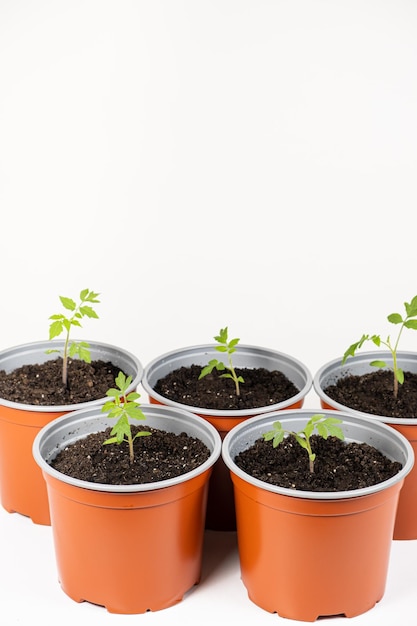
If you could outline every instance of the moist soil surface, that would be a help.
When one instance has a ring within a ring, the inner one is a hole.
[[[203,442],[184,433],[177,434],[143,426],[130,426],[133,437],[139,430],[150,432],[150,435],[137,437],[134,442],[134,461],[130,461],[128,443],[102,445],[104,441],[110,437],[111,428],[105,431],[91,434],[62,450],[50,463],[53,468],[74,478],[95,483],[119,485],[152,483],[176,477],[191,471],[199,466],[209,458],[211,452]]]
[[[62,357],[55,359],[49,360],[42,364],[36,364],[24,365],[7,374],[4,370],[0,370],[0,397],[9,401],[30,405],[53,406],[77,404],[106,397],[106,391],[110,388],[115,386],[115,381],[120,369],[109,362],[98,360],[88,363],[78,359],[68,360],[68,387],[64,386],[62,382]]]
[[[345,406],[356,410],[375,415],[400,418],[417,418],[417,373],[404,372],[404,383],[398,386],[398,397],[394,398],[393,387],[393,372],[386,370],[378,370],[362,375],[347,375],[338,379],[336,383],[325,388],[323,390],[330,398]]]
[[[221,373],[216,370],[199,380],[199,376],[203,367],[199,365],[192,365],[188,367],[180,367],[157,381],[154,387],[155,391],[164,397],[189,406],[219,410],[238,410],[269,406],[286,400],[298,394],[300,390],[280,371],[271,371],[264,368],[235,368],[236,374],[244,379],[244,383],[240,383],[240,396],[236,394],[235,385],[233,380],[221,377]]]
[[[385,481],[399,472],[403,466],[399,463],[391,461],[375,448],[365,443],[345,442],[335,437],[323,438],[313,434],[311,439],[312,450],[316,455],[313,473],[310,473],[308,452],[300,446],[293,435],[288,435],[275,449],[270,441],[259,438],[251,447],[237,455],[234,460],[238,467],[255,478],[267,483],[295,490],[326,492],[351,490],[367,487]]]

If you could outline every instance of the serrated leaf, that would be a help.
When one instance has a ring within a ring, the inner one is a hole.
[[[417,296],[414,296],[410,304],[405,303],[406,310],[407,314],[408,317],[412,317],[417,316]]]
[[[416,319],[408,320],[404,323],[404,326],[410,329],[417,329],[417,321]]]
[[[210,361],[208,365],[203,368],[202,369],[199,376],[198,380],[199,380],[207,375],[211,373],[216,366],[217,365],[217,361],[213,362],[214,361]]]
[[[214,337],[214,339],[218,342],[223,343],[227,343],[228,329],[226,326],[225,328],[219,330],[219,335]]]
[[[235,346],[239,343],[240,339],[239,338],[235,338],[230,341],[228,345],[229,345],[229,349],[235,348]]]
[[[100,303],[100,300],[97,299],[100,294],[92,291],[87,295],[87,297],[82,300],[94,303]]]
[[[135,391],[131,391],[126,397],[126,400],[129,402],[133,402],[138,399],[140,398],[140,394]]]
[[[64,318],[62,322],[63,325],[65,329],[69,333],[71,326],[71,322],[66,318]]]
[[[83,306],[79,308],[81,315],[84,316],[91,318],[96,318],[97,320],[99,316],[97,314],[92,307],[88,306]]]
[[[344,440],[345,436],[343,430],[339,426],[333,425],[329,425],[328,428],[329,434],[342,440]]]
[[[220,352],[224,353],[228,351],[228,350],[227,346],[221,345],[218,346],[217,345],[215,349]]]
[[[61,321],[57,320],[52,323],[49,328],[49,338],[50,340],[60,335],[63,331],[63,325]]]
[[[106,391],[106,395],[110,397],[117,398],[119,398],[120,394],[120,392],[119,390],[114,388],[111,388]]]
[[[60,320],[67,319],[61,314],[53,314],[55,315],[51,315],[48,319],[55,320]]]
[[[102,407],[101,411],[104,412],[109,412],[114,406],[114,405],[113,401],[106,401]],[[107,390],[107,395],[110,395]]]
[[[323,423],[318,423],[316,426],[318,434],[323,438],[326,439],[328,438],[328,430],[325,424]]]
[[[276,433],[273,439],[273,447],[275,448],[283,441],[284,437],[285,434],[283,430]]]
[[[77,308],[76,304],[73,299],[65,297],[59,296],[60,300],[64,307],[65,308],[68,310],[73,311]]]
[[[78,350],[78,354],[80,359],[87,363],[91,363],[91,354],[89,348],[84,344],[79,344]]]

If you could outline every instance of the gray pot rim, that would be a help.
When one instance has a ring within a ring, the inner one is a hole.
[[[231,429],[224,438],[222,446],[222,458],[229,470],[246,482],[259,488],[282,496],[319,501],[336,501],[368,496],[388,488],[401,481],[411,470],[414,464],[414,452],[412,446],[405,436],[383,423],[371,420],[366,417],[359,417],[346,412],[318,409],[297,409],[263,414],[241,423]],[[311,416],[318,413],[344,420],[341,426],[345,431],[346,441],[360,441],[349,437],[348,438],[349,426],[383,436],[388,441],[396,441],[403,453],[404,459],[403,466],[399,473],[388,480],[369,487],[354,490],[333,492],[320,492],[293,490],[269,484],[251,476],[239,468],[234,462],[231,451],[236,442],[245,442],[236,449],[236,454],[250,446],[263,432],[270,430],[274,421],[303,420],[305,424]]]
[[[320,399],[341,411],[346,411],[353,415],[360,417],[364,417],[390,424],[417,426],[417,418],[400,418],[373,414],[362,412],[341,404],[334,400],[324,392],[323,385],[323,379],[326,374],[335,373],[340,371],[340,375],[354,373],[351,368],[357,365],[368,364],[369,361],[376,359],[388,361],[392,361],[392,356],[389,351],[380,350],[357,353],[352,357],[349,357],[344,365],[341,364],[342,357],[331,360],[321,366],[317,371],[313,378],[313,389]],[[417,361],[417,353],[412,351],[397,351],[397,357],[400,362],[403,359],[409,359]],[[376,369],[369,365],[369,372],[376,371]],[[341,377],[336,375],[336,379]]]
[[[26,404],[10,401],[0,397],[0,407],[3,406],[16,410],[27,411],[41,413],[48,413],[67,412],[104,404],[108,397],[105,397],[76,404],[62,405],[38,405]],[[100,351],[118,354],[131,363],[136,375],[132,376],[132,382],[127,391],[132,391],[137,388],[141,381],[143,373],[143,367],[141,362],[134,354],[123,348],[115,345],[86,339],[73,339],[73,341],[86,341],[90,346],[92,353],[96,348]],[[2,364],[3,358],[27,352],[28,354],[38,352],[43,353],[47,350],[56,347],[60,349],[64,346],[64,340],[55,340],[35,341],[7,348],[0,352],[0,369],[3,369]],[[56,359],[59,355],[52,354],[48,360]],[[32,363],[36,363],[35,359]]]
[[[144,368],[141,384],[146,392],[162,404],[183,409],[189,411],[205,416],[222,417],[250,417],[264,412],[271,411],[290,406],[305,398],[305,397],[312,387],[313,378],[311,373],[304,363],[291,355],[276,350],[255,345],[243,344],[237,344],[235,354],[246,352],[254,354],[259,353],[263,353],[273,358],[279,358],[290,363],[298,369],[303,375],[305,379],[304,385],[297,394],[288,399],[276,404],[248,409],[219,410],[193,406],[174,401],[159,394],[154,390],[149,381],[149,374],[155,366],[165,361],[169,361],[174,357],[187,354],[191,352],[211,352],[215,351],[215,344],[203,344],[193,345],[172,350],[156,357],[147,364]]]
[[[139,405],[147,418],[142,424],[167,429],[170,420],[182,427],[173,432],[185,432],[201,439],[208,447],[211,453],[209,458],[199,466],[188,473],[169,479],[152,483],[121,485],[115,485],[96,483],[80,480],[64,474],[51,467],[47,461],[55,457],[61,448],[83,437],[91,432],[98,432],[114,425],[114,419],[110,419],[97,407],[87,408],[75,411],[55,419],[43,427],[34,438],[32,449],[33,458],[43,472],[55,479],[72,486],[91,491],[118,494],[131,494],[165,489],[185,482],[200,475],[213,466],[221,454],[221,438],[216,428],[202,418],[190,412],[171,407],[143,404]],[[90,421],[97,422],[98,428],[91,430],[87,427],[87,431],[77,433],[77,429],[81,431]],[[167,419],[167,427],[162,423]]]

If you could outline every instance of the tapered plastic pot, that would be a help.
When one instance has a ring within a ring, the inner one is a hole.
[[[0,482],[1,504],[6,511],[30,517],[35,524],[50,525],[49,507],[46,487],[40,470],[33,458],[32,449],[34,438],[42,427],[59,416],[77,410],[104,404],[107,398],[100,399],[77,404],[57,406],[46,406],[28,405],[0,398]],[[0,352],[0,369],[8,373],[24,365],[39,364],[57,358],[57,354],[45,354],[52,347],[62,351],[65,342],[58,341],[43,341],[30,343],[10,348]],[[89,342],[92,360],[110,361],[133,378],[129,391],[139,386],[143,371],[140,361],[131,353],[121,348],[103,343]]]
[[[383,422],[406,437],[412,446],[415,454],[417,454],[417,418],[395,418],[387,416],[370,414],[352,409],[337,402],[328,396],[325,391],[328,386],[334,384],[342,377],[348,375],[360,376],[372,372],[376,372],[376,368],[370,365],[371,361],[376,359],[388,362],[392,361],[392,354],[387,351],[362,352],[349,358],[345,365],[341,366],[341,359],[335,359],[323,365],[316,373],[313,381],[314,389],[320,399],[321,407],[342,411],[348,411],[352,414],[361,417],[367,417],[376,421]],[[406,479],[400,495],[393,537],[396,540],[412,540],[417,539],[417,466],[414,466]],[[397,352],[398,365],[404,372],[408,371],[417,374],[417,354],[410,352]]]
[[[249,447],[279,419],[286,430],[300,431],[315,412],[302,409],[298,411],[283,411],[256,417],[237,426],[228,433],[223,441],[222,456],[231,473],[236,501],[237,535],[242,580],[252,601],[267,611],[290,619],[311,622],[322,616],[344,615],[350,618],[366,612],[382,599],[385,590],[394,523],[399,494],[405,477],[410,471],[414,461],[413,449],[405,437],[379,422],[334,411],[326,411],[326,415],[341,418],[346,441],[366,442],[377,448],[393,460],[399,461],[403,467],[396,476],[373,487],[343,492],[306,492],[277,487],[253,478],[238,467],[234,461],[237,454]]]
[[[208,344],[178,349],[159,356],[145,366],[142,379],[142,386],[148,394],[149,402],[190,410],[213,424],[223,438],[236,425],[256,415],[270,411],[302,407],[305,397],[312,387],[312,376],[306,366],[292,356],[266,348],[247,345],[237,345],[233,358],[233,363],[236,368],[264,368],[270,371],[281,371],[297,388],[299,393],[284,401],[266,406],[245,410],[217,410],[183,404],[164,397],[155,391],[156,382],[176,369],[193,365],[206,366],[210,359],[219,359],[219,353],[213,344]],[[213,469],[209,490],[206,521],[206,528],[211,530],[236,531],[236,518],[232,484],[229,472],[220,456]]]
[[[34,459],[42,471],[47,485],[51,514],[51,520],[59,580],[64,593],[77,602],[86,601],[106,607],[110,613],[134,614],[164,609],[180,601],[186,592],[200,581],[208,483],[213,464],[221,454],[221,439],[215,428],[203,419],[191,413],[172,408],[141,405],[148,426],[176,433],[184,432],[203,441],[210,450],[210,457],[201,466],[179,477],[149,484],[116,486],[93,483],[73,479],[53,469],[48,462],[65,446],[93,432],[98,432],[115,423],[96,408],[78,411],[53,421],[42,429],[36,437],[33,446]]]

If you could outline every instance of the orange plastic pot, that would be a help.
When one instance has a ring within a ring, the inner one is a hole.
[[[50,525],[49,505],[45,482],[41,472],[33,458],[32,447],[35,436],[46,424],[59,417],[75,410],[103,404],[106,398],[78,404],[61,406],[47,406],[27,405],[0,398],[0,489],[2,506],[8,513],[18,513],[30,517],[35,524]],[[51,341],[44,341],[17,346],[0,352],[0,369],[9,372],[23,365],[41,363],[56,357],[56,354],[46,354],[46,350],[51,349]],[[90,343],[91,359],[110,361],[133,378],[130,390],[135,389],[139,384],[143,371],[143,367],[135,356],[124,350],[113,346],[94,342]],[[62,350],[64,341],[53,341],[53,347]]]
[[[378,448],[392,459],[400,461],[403,467],[398,475],[374,487],[342,492],[305,492],[275,487],[253,478],[236,466],[234,458],[272,427],[273,421],[280,420],[285,429],[299,431],[316,411],[299,410],[260,416],[233,429],[224,439],[222,455],[231,473],[236,500],[237,532],[241,577],[251,601],[267,611],[290,619],[311,622],[320,617],[342,615],[353,617],[370,610],[384,596],[398,498],[405,477],[410,471],[414,461],[414,453],[408,441],[399,433],[393,434],[391,429],[383,424],[333,411],[325,413],[342,418],[346,440],[364,441]]]
[[[105,607],[110,613],[133,614],[164,609],[180,601],[186,592],[200,581],[208,483],[213,465],[221,453],[221,439],[214,427],[195,415],[175,409],[142,405],[148,426],[179,433],[183,432],[201,439],[212,452],[208,460],[193,471],[173,479],[142,485],[111,486],[75,480],[54,470],[48,462],[64,446],[92,432],[97,432],[115,424],[95,408],[78,411],[50,423],[39,432],[33,444],[33,455],[44,475],[48,492],[58,576],[63,591],[76,602],[86,601]]]
[[[187,405],[166,398],[155,392],[155,386],[158,380],[165,377],[169,373],[183,366],[188,367],[194,364],[204,366],[212,359],[218,358],[219,354],[212,343],[179,349],[167,353],[156,358],[145,367],[142,379],[142,386],[148,394],[150,402],[179,408],[191,411],[209,421],[218,431],[222,439],[237,424],[256,415],[270,411],[302,407],[305,397],[312,387],[312,377],[305,365],[291,356],[269,349],[256,346],[238,345],[232,359],[236,368],[264,368],[271,371],[278,370],[285,374],[300,391],[294,396],[277,404],[246,410],[236,410],[222,411]],[[209,488],[206,521],[206,528],[221,531],[236,531],[236,519],[233,488],[229,472],[220,456],[214,467]]]
[[[360,376],[366,373],[375,372],[375,368],[369,364],[372,360],[379,359],[389,362],[393,358],[388,351],[379,351],[377,352],[366,352],[349,358],[345,365],[341,366],[341,359],[336,359],[324,365],[319,369],[314,378],[314,389],[320,399],[320,403],[323,408],[341,411],[348,411],[353,415],[369,418],[386,424],[406,437],[413,449],[417,455],[417,418],[395,418],[370,414],[354,410],[335,401],[324,392],[329,385],[335,384],[340,377],[351,374]],[[394,540],[412,540],[417,539],[417,466],[414,466],[406,478],[400,495],[393,535]],[[399,367],[406,371],[417,373],[417,354],[410,352],[399,352],[397,355]]]

